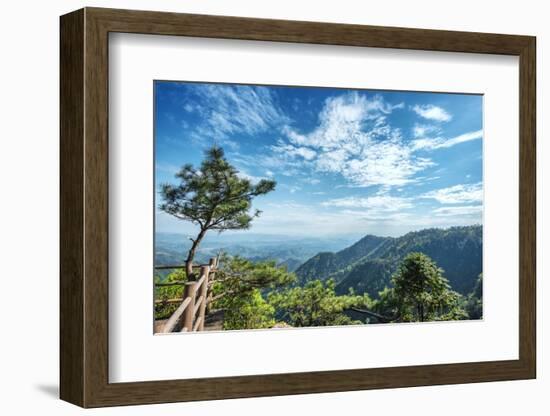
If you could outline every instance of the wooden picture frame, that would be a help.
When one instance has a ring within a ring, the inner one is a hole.
[[[536,154],[535,37],[522,36],[336,24],[92,8],[86,8],[61,16],[61,96],[61,160],[60,183],[61,190],[60,295],[60,395],[62,399],[83,407],[93,407],[327,392],[536,378],[536,274]],[[108,374],[108,109],[108,36],[110,32],[321,44],[508,55],[518,56],[520,69],[519,114],[520,196],[519,251],[519,359],[515,360],[346,370],[126,383],[109,383]]]

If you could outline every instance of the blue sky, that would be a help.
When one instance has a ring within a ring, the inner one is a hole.
[[[224,148],[227,158],[243,176],[254,182],[264,177],[277,181],[276,191],[254,200],[254,207],[264,211],[247,233],[276,234],[292,236],[327,237],[353,234],[402,235],[410,230],[482,223],[482,96],[477,95],[298,87],[242,85],[156,81],[155,86],[155,166],[157,191],[161,183],[175,183],[174,175],[184,163],[200,164],[205,149],[215,144]],[[161,212],[156,208],[156,230],[162,232],[195,233],[195,227]]]

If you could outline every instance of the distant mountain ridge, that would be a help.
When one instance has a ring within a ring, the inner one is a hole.
[[[210,257],[216,256],[220,251],[232,255],[239,255],[253,261],[274,260],[280,265],[286,265],[291,272],[316,253],[327,250],[338,250],[347,246],[354,241],[354,237],[338,237],[321,239],[309,237],[301,237],[289,238],[284,236],[264,235],[253,235],[245,233],[241,235],[207,235],[199,247],[196,259],[196,263],[207,262]],[[181,234],[157,232],[155,238],[155,265],[169,265],[182,264],[191,245],[188,235]]]
[[[482,271],[482,225],[474,225],[442,229],[432,228],[408,233],[400,237],[383,237],[367,235],[349,247],[337,252],[321,252],[305,262],[295,271],[301,284],[314,279],[325,280],[332,277],[337,284],[337,292],[343,294],[353,288],[356,293],[367,293],[375,298],[378,292],[390,285],[390,279],[401,261],[410,252],[421,252],[431,257],[444,271],[444,275],[449,281],[454,290],[465,295],[473,290],[477,277]]]
[[[306,281],[314,279],[319,279],[323,280],[329,277],[333,273],[362,259],[373,255],[380,247],[386,244],[394,238],[390,237],[382,237],[371,235],[367,235],[352,245],[335,253],[333,252],[321,252],[316,255],[300,266],[297,271],[301,281]]]

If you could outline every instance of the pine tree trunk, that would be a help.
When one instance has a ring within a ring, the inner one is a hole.
[[[185,263],[186,265],[186,273],[188,281],[192,281],[196,280],[195,276],[193,272],[193,260],[195,256],[198,247],[200,243],[206,232],[205,228],[201,230],[196,239],[192,240],[193,244],[188,253],[187,258]]]

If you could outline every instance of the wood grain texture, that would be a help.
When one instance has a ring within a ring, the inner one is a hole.
[[[531,378],[536,378],[536,41],[533,37],[528,45],[523,49],[520,55],[520,101],[519,105],[520,123],[519,137],[520,167],[519,193],[520,199],[519,212],[520,216],[519,225],[520,248],[519,269],[519,295],[520,315],[519,319],[520,359],[528,370]]]
[[[83,223],[83,200],[84,192],[83,181],[84,161],[83,154],[84,122],[83,105],[84,81],[83,77],[84,59],[84,12],[80,10],[63,18],[60,23],[60,115],[60,244],[60,398],[79,405],[84,405],[83,378],[85,371],[82,353],[84,342],[84,323],[83,306],[84,302],[83,279],[84,232]]]
[[[296,394],[523,379],[536,377],[535,293],[536,236],[535,151],[535,38],[523,36],[287,21],[138,11],[86,8],[61,17],[61,326],[61,398],[81,406],[90,407]],[[351,370],[127,383],[108,383],[108,36],[108,32],[115,32],[357,46],[513,55],[520,56],[520,268],[519,272],[520,298],[520,339],[518,360]]]

